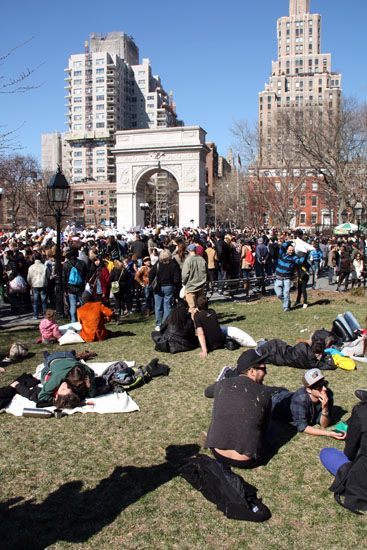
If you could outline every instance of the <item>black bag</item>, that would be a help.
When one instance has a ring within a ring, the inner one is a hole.
[[[342,465],[338,470],[334,481],[329,490],[334,492],[335,500],[341,505],[351,511],[358,514],[367,513],[367,457],[363,454],[359,454],[353,462],[348,462]]]
[[[332,332],[339,338],[344,342],[350,342],[356,339],[356,335],[354,334],[349,326],[346,321],[342,318],[337,317],[333,322],[332,328]]]
[[[234,351],[240,348],[240,346],[236,341],[229,337],[227,337],[224,345],[225,349],[229,350],[230,351]]]
[[[271,512],[256,495],[257,491],[255,487],[245,482],[242,477],[238,476],[238,491],[229,483],[224,474],[223,470],[217,461],[205,455],[199,455],[196,457],[188,459],[184,466],[180,470],[180,475],[190,483],[193,487],[201,492],[205,498],[216,505],[218,510],[222,511],[227,518],[232,519],[256,522],[262,522],[268,520],[271,516]]]
[[[158,293],[160,290],[160,283],[158,279],[159,269],[159,260],[157,263],[156,274],[150,285],[153,291],[153,293]]]

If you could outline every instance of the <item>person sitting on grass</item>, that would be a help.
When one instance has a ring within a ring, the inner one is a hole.
[[[315,367],[305,372],[303,379],[303,387],[294,392],[284,389],[275,388],[270,390],[272,397],[272,417],[279,420],[290,424],[296,428],[298,432],[303,432],[310,435],[323,436],[331,437],[337,439],[344,439],[345,435],[332,431],[326,430],[331,425],[333,409],[333,394],[331,390],[327,388],[328,384],[320,370]],[[314,426],[320,424],[320,428]]]
[[[42,389],[39,385],[40,381],[36,378],[29,374],[24,373],[8,386],[0,387],[0,410],[1,410],[9,405],[15,395],[18,394],[38,404],[36,406],[54,406],[60,409],[72,409],[81,406],[82,402],[81,398],[74,392],[67,381],[62,382],[57,389],[55,389],[51,396],[51,400],[40,400],[40,394]]]
[[[367,514],[367,478],[366,474],[367,456],[367,390],[363,389],[356,389],[355,395],[361,401],[353,408],[351,416],[347,421],[347,430],[346,434],[344,452],[335,448],[325,448],[320,451],[320,460],[323,465],[332,475],[336,476],[333,484],[329,489],[334,492],[338,502],[353,512]],[[343,501],[339,500],[341,496]]]
[[[102,341],[108,338],[110,333],[105,327],[105,323],[109,321],[113,315],[113,311],[101,302],[92,302],[92,295],[87,291],[82,294],[82,304],[77,310],[78,321],[81,323],[82,327],[80,334],[81,338],[86,342]]]
[[[152,334],[152,338],[155,343],[155,348],[157,351],[175,353],[189,351],[195,349],[198,345],[198,341],[195,335],[195,329],[194,324],[186,306],[180,304],[175,307],[160,327],[160,331],[154,331]]]
[[[202,295],[199,295],[196,300],[197,311],[194,314],[193,319],[197,335],[201,349],[200,356],[202,358],[207,358],[208,352],[225,347],[224,346],[226,337],[225,336],[221,329],[216,312],[212,309],[208,309],[208,301],[206,297]]]
[[[258,464],[262,453],[264,435],[266,431],[271,411],[271,398],[268,388],[262,385],[266,373],[265,356],[260,356],[253,350],[248,350],[241,354],[238,360],[236,369],[232,372],[230,377],[224,377],[206,388],[205,397],[214,398],[211,423],[207,434],[203,433],[203,443],[205,447],[210,449],[217,462],[223,470],[228,481],[236,488],[238,487],[238,476],[231,471],[231,466],[247,469],[254,467]]]
[[[45,317],[40,323],[39,328],[41,335],[41,343],[48,344],[57,342],[61,335],[59,328],[55,320],[55,310],[47,309],[45,313]]]

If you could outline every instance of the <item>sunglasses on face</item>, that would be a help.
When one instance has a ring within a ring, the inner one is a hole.
[[[317,390],[323,389],[321,388],[326,387],[328,386],[328,382],[325,380],[321,380],[311,386],[308,387],[312,390],[314,389]]]

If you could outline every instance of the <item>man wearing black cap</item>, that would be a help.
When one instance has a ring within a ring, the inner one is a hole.
[[[263,435],[265,432],[270,415],[271,407],[270,393],[266,387],[262,385],[266,372],[265,361],[266,357],[258,355],[255,350],[248,350],[239,357],[236,368],[230,377],[226,377],[206,388],[205,393],[206,397],[214,397],[211,423],[208,432],[205,446],[211,449],[214,456],[222,468],[227,478],[234,484],[238,483],[238,478],[231,470],[231,466],[247,469],[256,466],[261,455]]]

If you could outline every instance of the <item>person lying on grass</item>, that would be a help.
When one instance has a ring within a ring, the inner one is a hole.
[[[72,409],[81,406],[82,402],[81,398],[75,393],[66,381],[62,382],[54,393],[50,402],[46,401],[40,402],[39,397],[42,388],[39,385],[39,380],[31,375],[24,373],[8,386],[0,387],[0,409],[6,408],[10,403],[15,395],[18,394],[38,404],[36,406],[54,406],[60,409]]]
[[[332,420],[333,404],[333,394],[331,390],[327,388],[328,384],[320,370],[315,367],[305,372],[303,379],[303,387],[294,392],[280,388],[271,388],[272,400],[272,417],[290,424],[296,428],[298,432],[303,432],[310,435],[323,436],[331,437],[337,439],[345,439],[345,434],[326,430],[330,425]],[[314,426],[320,423],[320,428]]]
[[[272,339],[258,344],[257,351],[260,355],[266,355],[268,363],[278,366],[285,366],[302,369],[308,369],[315,368],[323,370],[335,370],[335,366],[329,364],[323,360],[324,349],[329,345],[321,340],[316,340],[312,342],[300,342],[293,346],[280,339]]]
[[[93,370],[85,364],[79,362],[75,359],[69,358],[60,358],[53,361],[51,367],[45,366],[41,373],[41,379],[43,386],[38,396],[38,401],[41,405],[46,406],[53,403],[54,398],[61,392],[63,393],[70,389],[81,401],[88,397],[94,397],[96,393],[95,375]]]

